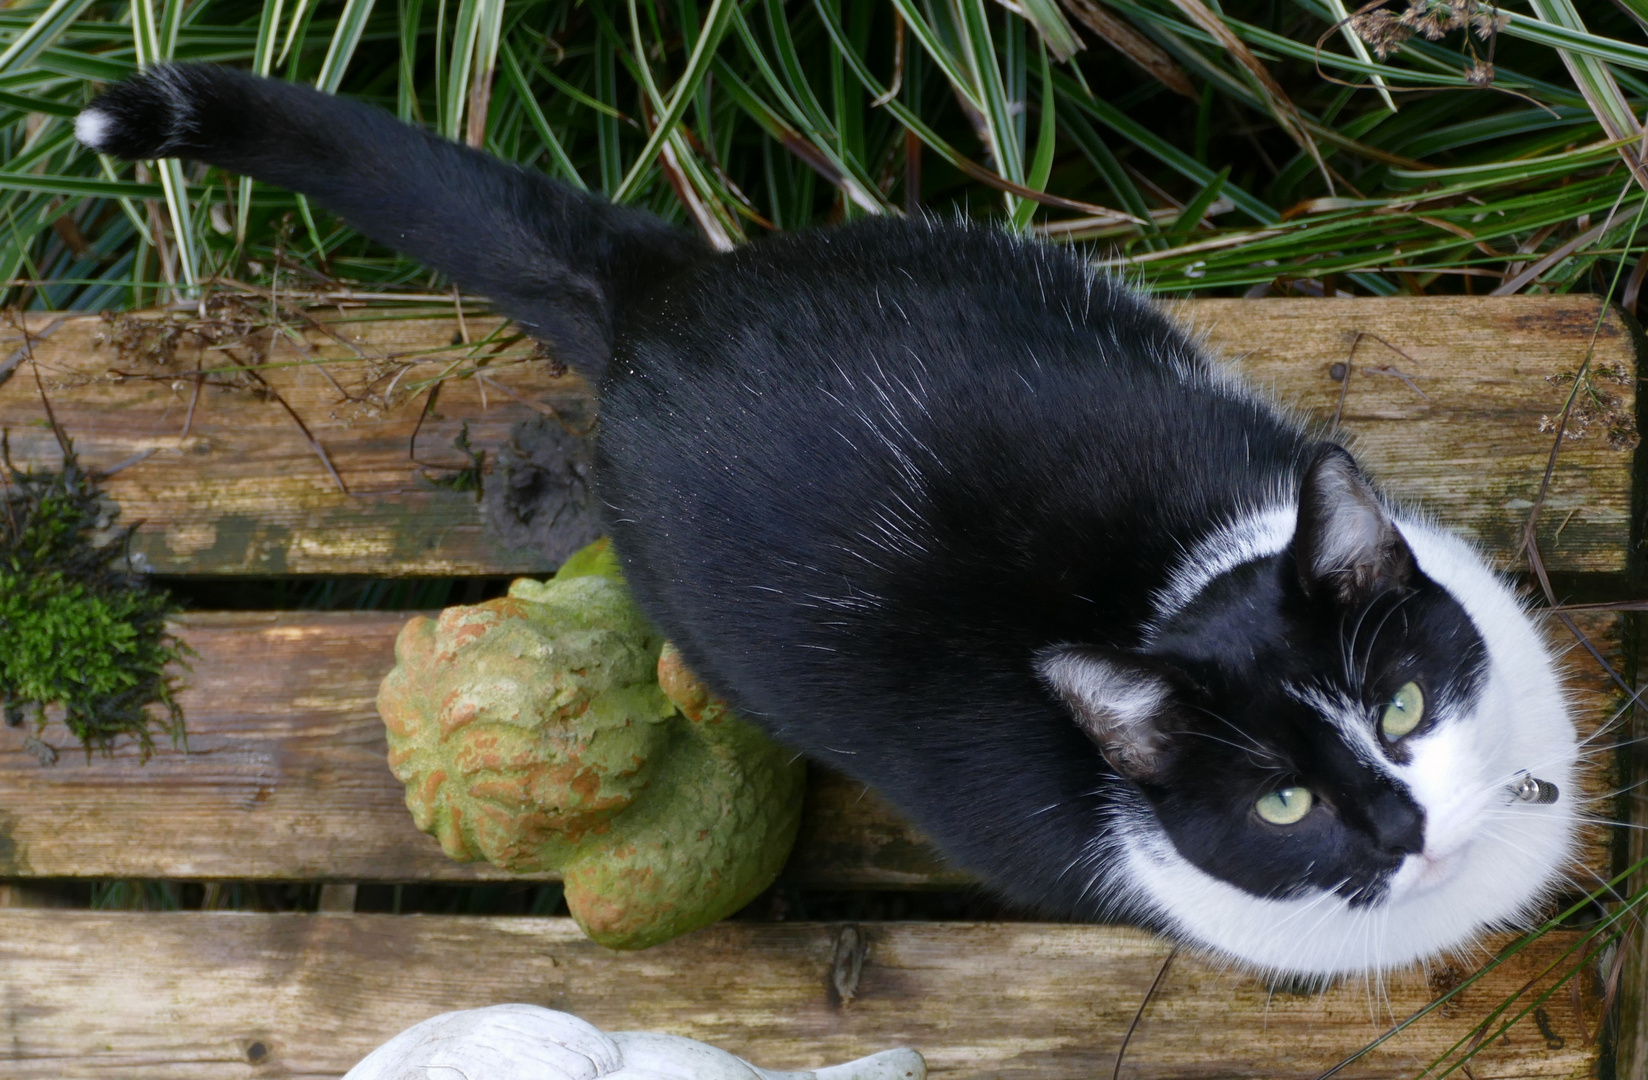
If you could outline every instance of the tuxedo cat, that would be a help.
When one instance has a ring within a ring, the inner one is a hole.
[[[1141,296],[1095,273],[1073,254],[982,227],[882,219],[776,237],[721,256],[666,223],[401,124],[383,112],[309,89],[206,66],[159,67],[107,91],[75,123],[83,144],[125,158],[190,157],[307,194],[362,231],[481,293],[600,387],[596,489],[635,598],[706,682],[779,739],[879,789],[957,861],[1015,900],[1047,914],[1143,924],[1265,971],[1315,977],[1382,969],[1465,947],[1486,927],[1526,921],[1563,877],[1574,846],[1576,741],[1549,650],[1512,593],[1472,548],[1419,516],[1390,509],[1341,447],[1322,441],[1226,373]]]

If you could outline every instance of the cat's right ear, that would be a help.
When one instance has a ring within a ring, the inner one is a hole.
[[[1316,445],[1302,480],[1293,550],[1299,582],[1307,596],[1327,596],[1345,606],[1356,607],[1379,592],[1408,586],[1417,572],[1413,554],[1370,484],[1345,449],[1328,441]]]
[[[1071,711],[1079,727],[1093,739],[1109,763],[1123,776],[1142,783],[1152,782],[1163,773],[1168,742],[1161,723],[1172,689],[1164,678],[1133,658],[1108,650],[1082,646],[1055,646],[1039,652],[1034,666],[1045,683]]]

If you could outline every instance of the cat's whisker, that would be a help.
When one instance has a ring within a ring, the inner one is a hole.
[[[1593,869],[1581,863],[1575,864],[1586,875],[1593,879],[1600,888],[1592,886],[1582,881],[1569,870],[1564,870],[1562,875],[1570,885],[1585,895],[1598,899],[1599,894],[1615,901],[1626,902],[1628,897],[1618,891],[1612,884]],[[1639,917],[1637,912],[1632,912],[1631,915],[1634,919]]]
[[[1338,899],[1335,890],[1345,884],[1349,879],[1345,879],[1328,889],[1323,890],[1309,903],[1303,907],[1295,909],[1278,920],[1274,926],[1278,930],[1284,928],[1287,924],[1309,913],[1322,904]]]
[[[1625,705],[1613,712],[1608,719],[1598,726],[1595,730],[1578,741],[1575,746],[1582,749],[1593,745],[1598,740],[1613,733],[1620,726],[1626,715],[1631,709],[1631,705]],[[1638,737],[1615,745],[1628,745],[1633,742],[1640,741],[1645,737]]]
[[[1304,936],[1313,939],[1324,923],[1337,913],[1334,903],[1328,903],[1325,910]],[[1317,902],[1310,906],[1315,907],[1323,901],[1338,901],[1342,899],[1338,894],[1338,890],[1348,884],[1351,879],[1347,877],[1342,879],[1328,890],[1323,892]],[[1343,941],[1340,941],[1340,952],[1343,952]]]
[[[1366,672],[1371,664],[1373,651],[1381,634],[1389,621],[1411,598],[1411,594],[1404,594],[1396,599],[1382,616],[1370,635],[1359,666],[1359,671]],[[1359,680],[1359,684],[1364,680]]]
[[[1377,962],[1377,956],[1385,955],[1392,918],[1391,908],[1387,905],[1380,913],[1378,923],[1378,932],[1374,951],[1368,956],[1365,970],[1371,971],[1378,985],[1384,1020],[1394,1022],[1395,1018],[1388,984],[1386,980],[1386,969]]]
[[[1355,622],[1351,629],[1351,633],[1347,636],[1345,632],[1346,616],[1342,615],[1338,622],[1338,630],[1341,659],[1341,665],[1347,681],[1351,685],[1361,685],[1364,681],[1362,672],[1358,670],[1355,659],[1355,642],[1361,626],[1367,615],[1367,608],[1363,607],[1357,614]]]
[[[1266,765],[1272,767],[1285,767],[1285,763],[1273,749],[1262,744],[1249,733],[1224,716],[1198,704],[1190,704],[1193,710],[1219,722],[1243,739],[1247,745],[1239,745],[1206,732],[1188,732],[1193,737],[1203,738],[1225,745],[1253,756]]]
[[[1349,636],[1341,635],[1342,647],[1346,654],[1344,662],[1347,681],[1350,685],[1362,685],[1365,681],[1365,673],[1357,661],[1357,644],[1362,626],[1368,615],[1369,609],[1365,607],[1358,612]],[[1344,623],[1342,618],[1340,624],[1342,628]]]
[[[1619,821],[1610,817],[1576,814],[1574,819],[1582,824],[1612,828],[1625,829],[1648,830],[1648,824]]]
[[[1635,792],[1639,789],[1648,786],[1648,776],[1626,786],[1609,789],[1594,793],[1585,793],[1575,797],[1584,803],[1596,803],[1605,801]]]
[[[1604,753],[1616,751],[1640,744],[1648,741],[1648,735],[1641,735],[1606,743],[1596,743],[1588,740],[1579,744],[1581,748],[1580,755],[1588,760]]]

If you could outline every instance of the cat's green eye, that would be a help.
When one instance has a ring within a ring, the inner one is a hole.
[[[1280,825],[1291,825],[1303,819],[1313,805],[1313,796],[1307,788],[1295,786],[1272,792],[1259,799],[1255,808],[1261,818],[1270,823]]]
[[[1403,685],[1383,711],[1380,725],[1382,733],[1387,739],[1396,740],[1413,731],[1422,721],[1424,713],[1424,700],[1422,692],[1416,683],[1410,682]]]

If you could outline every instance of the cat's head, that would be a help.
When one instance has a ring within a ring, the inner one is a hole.
[[[1145,643],[1130,652],[1067,645],[1042,652],[1037,668],[1118,773],[1133,783],[1104,844],[1121,845],[1132,895],[1175,932],[1264,970],[1319,976],[1388,968],[1468,945],[1483,929],[1527,918],[1568,868],[1575,829],[1576,741],[1553,662],[1535,626],[1506,586],[1464,542],[1419,522],[1393,518],[1343,449],[1322,443],[1305,469],[1296,497],[1232,524],[1193,550],[1162,594]]]

